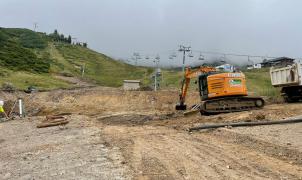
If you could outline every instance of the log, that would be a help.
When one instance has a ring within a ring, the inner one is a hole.
[[[298,123],[302,123],[302,119],[289,119],[287,120],[266,121],[252,122],[247,122],[229,123],[218,124],[208,125],[204,125],[196,127],[189,128],[188,130],[191,132],[191,131],[195,131],[205,129],[211,129],[215,128],[228,127],[228,126],[233,127],[244,127],[253,126],[268,125],[281,124]]]
[[[48,120],[50,119],[46,119],[42,121],[40,122],[42,123],[51,123],[60,122],[68,119],[64,118],[60,118],[62,119],[54,119]]]
[[[47,121],[48,120],[61,119],[66,118],[64,116],[60,116],[48,115],[50,116],[46,116]]]
[[[46,123],[42,123],[37,125],[37,128],[51,127],[52,126],[64,125],[70,122],[67,120],[62,120],[60,121]]]

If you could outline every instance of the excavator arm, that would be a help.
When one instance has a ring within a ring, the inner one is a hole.
[[[192,69],[188,67],[185,72],[183,82],[182,80],[181,90],[179,96],[179,101],[177,105],[176,106],[176,110],[186,110],[186,107],[185,100],[190,83],[191,79],[194,78],[195,78],[204,73],[213,72],[217,70],[213,67],[202,66],[197,69]]]

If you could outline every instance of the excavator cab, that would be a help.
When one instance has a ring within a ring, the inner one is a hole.
[[[208,74],[203,74],[199,76],[198,80],[199,84],[198,82],[199,91],[201,99],[202,100],[204,100],[208,98],[208,84],[207,80]]]

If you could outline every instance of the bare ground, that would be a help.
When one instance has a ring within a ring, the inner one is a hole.
[[[277,104],[267,105],[264,109],[244,112],[224,114],[212,116],[202,116],[198,114],[186,117],[174,111],[174,104],[177,99],[177,91],[144,92],[134,91],[127,92],[109,88],[90,88],[90,89],[44,92],[25,97],[29,117],[25,119],[5,122],[0,124],[0,179],[44,179],[302,179],[302,124],[280,125],[244,128],[223,128],[190,133],[186,131],[187,128],[205,123],[251,121],[267,119],[282,119],[302,114],[302,104]],[[36,126],[47,114],[66,113],[72,113],[68,118],[71,122],[65,126],[37,129]],[[199,100],[197,94],[188,98],[189,105]],[[1,94],[8,98],[13,98],[13,95]]]

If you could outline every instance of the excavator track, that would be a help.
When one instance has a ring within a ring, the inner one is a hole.
[[[217,114],[222,113],[237,112],[251,110],[255,109],[259,109],[263,107],[265,103],[263,99],[260,97],[242,97],[238,96],[240,97],[227,97],[214,99],[210,100],[206,100],[201,102],[200,112],[205,115],[208,114]]]

